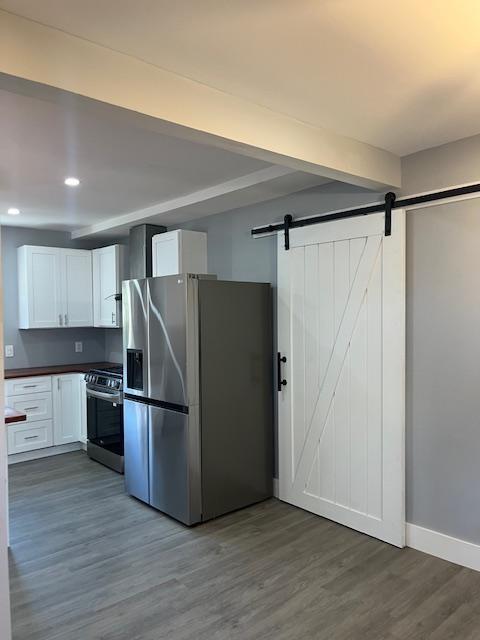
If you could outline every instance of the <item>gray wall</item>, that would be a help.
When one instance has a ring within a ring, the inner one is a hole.
[[[454,186],[466,183],[472,183],[480,181],[480,135],[477,135],[410,155],[402,158],[402,190],[398,193],[411,194]]]
[[[6,345],[14,345],[15,357],[5,359],[5,369],[100,361],[105,359],[105,330],[92,328],[74,329],[18,330],[17,253],[17,247],[26,244],[63,247],[90,248],[97,246],[91,242],[76,242],[71,240],[69,233],[4,226],[2,230],[3,292],[4,300],[4,341]],[[83,353],[75,353],[74,341],[83,341]]]
[[[121,363],[123,359],[122,329],[109,329],[105,331],[105,355],[106,361],[111,362],[116,362]]]
[[[408,213],[407,218],[407,483],[407,518],[409,522],[459,538],[480,544],[480,335],[480,291],[478,280],[480,269],[480,199],[473,199],[426,208]],[[480,135],[415,154],[402,159],[404,193],[416,193],[480,180]]]
[[[477,199],[419,210],[408,214],[407,227],[407,475],[407,520],[418,525],[480,544],[480,336],[480,290],[478,276],[480,272],[480,205]]]

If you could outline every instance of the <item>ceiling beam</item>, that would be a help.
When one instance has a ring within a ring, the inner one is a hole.
[[[6,74],[53,87],[154,118],[163,123],[165,132],[217,146],[268,162],[369,188],[401,187],[401,160],[392,153],[308,124],[170,72],[140,60],[55,29],[0,10],[0,73]]]
[[[272,166],[237,178],[144,208],[124,214],[84,227],[72,232],[72,238],[76,239],[94,236],[118,236],[127,233],[132,226],[145,223],[168,226],[175,225],[194,219],[242,207],[272,199],[320,184],[328,181],[318,176],[294,171],[286,167]]]

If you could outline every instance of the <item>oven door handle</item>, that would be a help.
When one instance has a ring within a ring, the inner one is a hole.
[[[122,404],[122,398],[120,393],[115,393],[115,394],[103,392],[98,391],[87,388],[87,396],[111,402],[113,404]]]

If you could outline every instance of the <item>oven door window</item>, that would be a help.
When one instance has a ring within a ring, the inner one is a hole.
[[[121,404],[115,405],[108,401],[92,397],[87,395],[87,433],[89,441],[93,443],[123,455],[123,407]]]

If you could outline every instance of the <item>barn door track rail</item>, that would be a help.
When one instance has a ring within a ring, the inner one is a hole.
[[[452,198],[460,198],[469,194],[480,193],[480,182],[448,189],[397,199],[395,193],[391,192],[386,193],[383,202],[356,208],[346,209],[325,214],[295,220],[291,214],[285,215],[283,222],[268,225],[251,229],[251,235],[255,236],[279,231],[283,231],[285,239],[284,246],[287,251],[290,247],[290,229],[304,227],[337,220],[361,216],[376,213],[385,212],[385,236],[390,236],[392,229],[392,209],[409,208],[441,200],[446,200]]]

